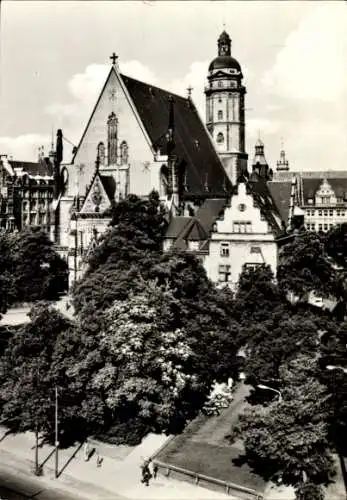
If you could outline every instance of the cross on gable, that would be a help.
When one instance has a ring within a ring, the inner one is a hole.
[[[191,85],[189,85],[189,87],[187,89],[188,94],[188,98],[190,98],[192,94],[192,91],[193,89]]]
[[[114,52],[113,53],[110,57],[111,60],[113,65],[115,65],[117,61],[118,57]]]

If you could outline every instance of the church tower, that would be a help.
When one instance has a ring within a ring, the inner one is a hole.
[[[218,56],[210,63],[207,78],[208,82],[205,89],[206,101],[206,125],[213,139],[218,153],[231,182],[235,185],[240,177],[247,172],[247,155],[245,151],[245,98],[246,90],[242,83],[243,76],[240,65],[236,59],[231,56],[231,39],[224,30],[218,40]]]
[[[286,158],[285,151],[282,144],[282,148],[280,152],[280,160],[277,161],[277,166],[276,170],[279,172],[285,171],[289,171],[289,163],[287,159]]]

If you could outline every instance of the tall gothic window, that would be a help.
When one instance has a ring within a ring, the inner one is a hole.
[[[103,142],[100,142],[98,145],[97,151],[100,164],[101,165],[105,165],[105,146]]]
[[[169,181],[170,183],[168,167],[166,165],[162,165],[161,169],[160,170],[160,196],[165,196],[168,194],[169,188]]]
[[[122,141],[120,148],[121,164],[124,165],[128,164],[128,156],[129,158],[128,149],[128,145],[126,141]]]
[[[224,136],[221,132],[217,134],[217,138],[216,139],[218,144],[220,144],[224,143]]]
[[[113,111],[109,116],[107,124],[108,130],[108,165],[113,165],[117,163],[117,157],[118,123],[118,119]]]

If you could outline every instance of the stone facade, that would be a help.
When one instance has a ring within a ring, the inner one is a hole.
[[[234,290],[244,265],[252,268],[262,265],[269,265],[275,275],[277,267],[277,248],[276,235],[259,208],[255,205],[253,196],[247,193],[245,183],[238,183],[237,192],[226,207],[222,218],[216,220],[215,226],[209,240],[209,252],[203,261],[208,277],[215,283],[221,285],[227,284]]]
[[[30,226],[40,226],[49,233],[54,219],[52,208],[54,186],[53,175],[53,164],[49,158],[40,157],[37,163],[14,161],[10,159],[5,155],[1,155],[0,160],[0,205],[1,209],[0,214],[0,227],[9,230],[20,230]]]

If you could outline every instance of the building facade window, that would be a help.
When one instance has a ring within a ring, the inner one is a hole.
[[[218,87],[221,88],[223,87],[223,82],[222,81],[218,81]]]
[[[319,210],[318,213],[319,216],[322,216],[322,210]]]
[[[324,215],[325,217],[328,216],[328,210],[324,210]]]
[[[200,250],[199,249],[199,241],[190,241],[189,240],[188,245],[189,250],[194,251]]]
[[[217,139],[216,139],[218,144],[220,144],[224,143],[224,136],[221,132],[217,134]]]
[[[331,216],[335,215],[333,213],[333,211],[331,208],[329,211],[329,215]]]
[[[224,111],[220,110],[218,112],[218,120],[223,120],[223,112]]]
[[[220,251],[220,255],[223,257],[229,257],[230,255],[230,247],[229,243],[222,243],[221,246]]]
[[[218,271],[219,277],[219,282],[228,282],[230,281],[231,271],[230,272],[231,266],[229,265],[221,265],[220,263]]]
[[[234,222],[233,225],[233,232],[236,233],[251,233],[252,231],[252,223],[249,221],[245,221],[247,222]]]

